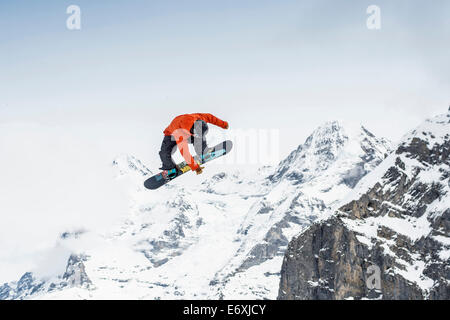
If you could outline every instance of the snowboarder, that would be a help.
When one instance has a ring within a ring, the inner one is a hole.
[[[194,149],[198,156],[202,156],[210,151],[207,145],[205,136],[208,131],[208,127],[207,123],[211,123],[224,129],[228,129],[228,122],[222,120],[208,113],[195,113],[191,114],[186,114],[175,117],[170,124],[164,131],[164,137],[159,154],[162,162],[161,170],[171,170],[175,168],[178,169],[172,158],[172,154],[174,153],[177,146],[189,167],[198,174],[202,174],[203,167],[196,163],[189,151],[188,144],[189,143],[194,145]]]

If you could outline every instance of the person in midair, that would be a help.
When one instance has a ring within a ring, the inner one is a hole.
[[[185,114],[175,117],[167,128],[163,131],[164,136],[159,154],[162,162],[161,170],[167,170],[178,169],[172,158],[172,155],[175,151],[177,146],[189,167],[198,174],[202,174],[203,167],[196,163],[189,151],[188,145],[189,143],[194,145],[194,149],[198,156],[208,153],[209,149],[206,142],[206,134],[208,131],[208,127],[207,123],[213,124],[227,130],[229,126],[228,122],[222,120],[209,113],[193,113],[191,114]]]

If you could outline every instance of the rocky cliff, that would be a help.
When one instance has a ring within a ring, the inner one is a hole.
[[[374,170],[362,179],[340,207],[329,219],[314,224],[290,242],[283,261],[278,299],[450,299],[450,293],[450,141],[450,112],[428,120],[403,138],[396,151],[391,154]]]

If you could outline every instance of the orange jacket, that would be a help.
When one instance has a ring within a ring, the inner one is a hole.
[[[189,151],[188,144],[188,138],[192,135],[190,131],[195,121],[200,120],[213,124],[220,127],[225,128],[228,126],[228,123],[208,113],[194,113],[192,114],[187,114],[181,115],[176,117],[164,131],[164,135],[168,136],[171,135],[174,137],[179,149],[187,164],[194,170],[198,169],[199,165],[195,162],[192,156]]]

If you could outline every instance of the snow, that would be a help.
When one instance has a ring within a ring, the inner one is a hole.
[[[450,237],[446,236],[442,236],[439,235],[432,237],[437,241],[445,245],[446,246],[450,246]]]
[[[320,285],[319,282],[315,281],[308,281],[307,283],[312,287],[318,287]]]
[[[356,235],[357,240],[364,244],[368,247],[371,248],[373,244],[372,245],[371,239],[365,236],[361,235]]]
[[[419,138],[428,142],[428,147],[431,148],[436,144],[441,145],[447,140],[450,133],[450,113],[445,113],[426,120],[420,125],[410,132],[405,135],[401,140],[408,143],[415,137],[419,136]]]
[[[448,164],[433,165],[422,163],[412,158],[406,153],[393,153],[386,158],[377,168],[363,178],[341,203],[345,204],[352,200],[356,200],[378,183],[384,184],[382,191],[386,193],[396,188],[395,183],[390,183],[383,178],[388,169],[395,166],[395,162],[398,157],[405,165],[405,169],[395,168],[405,175],[409,181],[413,180],[413,185],[409,190],[413,190],[415,185],[420,184],[429,186],[439,184],[440,188],[440,197],[428,204],[424,213],[419,217],[410,216],[407,209],[414,208],[422,204],[418,203],[418,197],[408,191],[404,194],[402,199],[396,199],[398,204],[386,201],[381,204],[382,207],[388,207],[398,212],[400,216],[392,217],[386,214],[372,216],[362,219],[343,218],[342,220],[347,227],[357,233],[357,239],[370,248],[377,242],[384,249],[384,253],[392,256],[401,267],[396,267],[392,272],[399,274],[407,280],[418,285],[426,295],[434,285],[434,281],[423,274],[427,264],[427,260],[422,258],[419,254],[410,252],[411,261],[406,261],[397,256],[391,249],[396,246],[395,239],[400,235],[407,237],[413,243],[424,237],[430,237],[443,244],[442,249],[437,252],[440,259],[447,262],[450,256],[450,242],[448,236],[438,235],[431,236],[433,231],[432,222],[449,209],[450,198],[450,183],[448,175],[450,169]],[[404,137],[402,144],[407,146],[416,136],[426,141],[429,148],[448,140],[450,135],[450,113],[428,120]],[[389,240],[378,236],[376,231],[385,226],[394,232],[393,239]]]
[[[439,255],[440,259],[444,261],[448,261],[450,258],[450,249],[448,249],[444,250],[446,249],[439,251]],[[446,238],[447,246],[450,246],[448,238]]]
[[[349,191],[346,196],[342,198],[342,199],[339,203],[340,205],[344,205],[354,200],[357,200],[371,188],[377,183],[381,181],[387,170],[395,164],[396,155],[392,153],[372,171],[361,179],[355,187],[354,189]]]
[[[358,199],[378,182],[382,181],[383,176],[387,172],[389,168],[394,166],[398,157],[405,165],[405,171],[398,167],[398,170],[406,174],[408,178],[412,179],[412,174],[417,168],[422,170],[419,175],[419,180],[424,183],[432,183],[440,180],[442,173],[448,171],[448,166],[444,165],[428,168],[417,160],[409,158],[405,155],[399,155],[394,152],[387,157],[381,164],[360,180],[356,187],[340,202],[342,205],[354,200]],[[421,135],[420,138],[426,140],[429,144],[428,148],[432,148],[436,144],[442,144],[450,135],[450,117],[448,113],[427,120],[415,129],[405,135],[401,140],[403,144],[407,145],[416,137],[418,132],[428,132],[427,136]]]
[[[250,253],[257,245],[268,245],[268,235],[286,239],[286,243],[314,222],[327,218],[334,213],[333,209],[340,199],[351,190],[351,186],[342,182],[344,178],[359,178],[359,174],[351,169],[362,163],[366,170],[372,170],[383,158],[388,149],[387,143],[369,135],[360,127],[348,130],[336,122],[331,122],[317,129],[305,143],[280,165],[287,170],[282,175],[301,173],[305,179],[301,182],[285,178],[276,180],[268,178],[279,172],[279,167],[252,168],[210,163],[202,176],[186,175],[157,190],[149,191],[142,187],[143,176],[150,174],[150,170],[140,161],[133,156],[121,155],[112,163],[117,172],[116,177],[128,190],[130,205],[129,213],[117,222],[116,226],[97,236],[92,246],[82,246],[82,251],[89,258],[84,262],[87,274],[94,285],[89,289],[72,288],[50,293],[40,297],[58,298],[109,299],[135,298],[140,299],[205,299],[223,297],[229,299],[274,299],[278,294],[279,274],[286,245],[281,245],[274,254],[257,261],[257,265],[241,268],[244,262],[251,258]],[[364,163],[362,159],[366,154],[361,145],[372,150],[373,161]],[[91,234],[87,232],[77,239],[78,243],[86,243]]]
[[[405,270],[399,268],[395,268],[395,272],[399,274],[407,280],[417,284],[423,291],[427,292],[433,287],[434,281],[423,274],[426,265],[424,261],[419,260],[415,260],[410,264],[404,264]]]
[[[278,294],[278,290],[280,279],[279,273],[283,258],[282,256],[277,256],[258,265],[251,267],[244,272],[239,272],[227,282],[222,292],[224,299],[276,299]]]
[[[419,173],[417,177],[417,179],[423,183],[428,184],[430,184],[438,182],[442,180],[445,172],[447,172],[448,168],[448,165],[441,164],[441,165],[432,167],[428,170],[424,170]]]
[[[383,201],[381,205],[385,205],[396,211],[401,212],[405,212],[406,210],[402,207],[398,205],[396,205],[388,201]],[[372,207],[371,209],[373,210]]]
[[[417,218],[410,217],[403,219],[392,217],[385,216],[379,218],[379,223],[393,230],[397,233],[404,235],[410,238],[413,242],[419,239],[428,235],[432,230],[431,226],[427,219],[426,215],[422,215],[421,217]]]
[[[386,215],[385,216],[369,217],[362,220],[358,219],[352,219],[344,218],[342,219],[349,229],[358,233],[358,240],[365,244],[371,249],[372,245],[371,239],[380,240],[376,232],[382,227],[386,227],[398,234],[408,237],[413,242],[429,235],[432,229],[426,215],[423,215],[418,218],[410,217],[404,218],[390,217]]]

